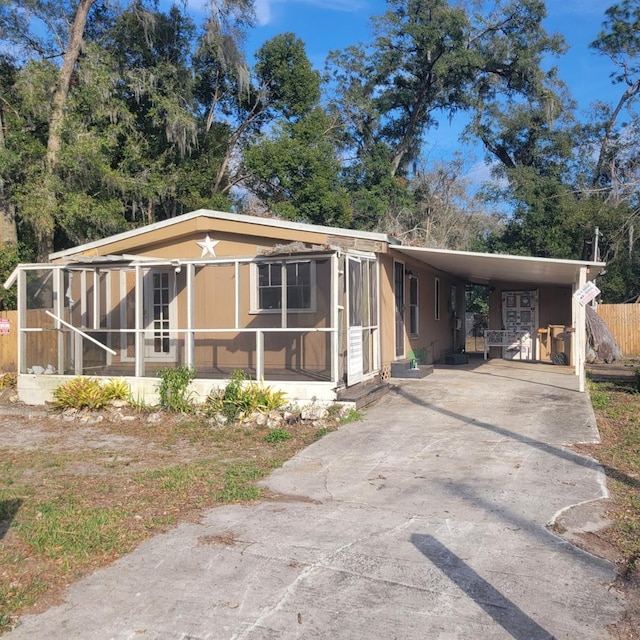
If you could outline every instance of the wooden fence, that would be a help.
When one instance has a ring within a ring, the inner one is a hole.
[[[616,340],[622,352],[624,357],[636,356],[640,356],[640,304],[599,304],[597,307],[597,312],[600,317],[605,323],[607,327]]]
[[[4,311],[0,313],[0,327],[4,331],[8,331],[8,333],[0,333],[0,373],[5,372],[17,372],[17,366],[18,347],[17,340],[17,311]],[[9,326],[5,325],[8,320]]]
[[[17,311],[1,311],[0,316],[0,373],[10,373],[17,372],[18,348],[18,324]],[[49,362],[56,359],[58,334],[54,331],[28,333],[26,349],[34,363]],[[46,314],[46,310],[42,309],[28,310],[26,319],[28,327],[41,327],[52,329],[54,324],[52,318]]]

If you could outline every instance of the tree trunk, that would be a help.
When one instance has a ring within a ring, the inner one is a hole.
[[[89,11],[96,0],[79,0],[75,15],[73,24],[70,31],[68,44],[59,73],[52,100],[52,109],[49,124],[49,131],[46,158],[46,171],[51,176],[55,174],[58,164],[61,146],[61,137],[68,94],[73,72],[81,51],[82,42]],[[53,250],[53,238],[55,226],[52,219],[55,217],[56,197],[52,190],[48,197],[49,209],[46,213],[50,217],[49,224],[43,225],[44,231],[38,234],[38,260],[45,261]]]
[[[15,210],[11,203],[7,200],[3,176],[0,174],[0,249],[11,244],[17,244],[18,239],[17,234],[17,229],[15,217]],[[5,148],[4,127],[4,123],[1,109],[0,111],[0,149]]]

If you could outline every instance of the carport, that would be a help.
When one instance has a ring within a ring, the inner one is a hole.
[[[544,339],[550,339],[549,326],[565,327],[574,334],[570,344],[569,361],[579,379],[579,391],[585,390],[586,322],[584,307],[575,294],[604,270],[605,263],[600,262],[567,260],[402,246],[394,246],[391,250],[428,264],[433,268],[453,275],[471,284],[489,286],[489,329],[498,332],[505,330],[508,319],[505,313],[505,306],[513,300],[515,309],[525,298],[519,293],[526,293],[531,306],[532,345],[529,360],[538,360]]]

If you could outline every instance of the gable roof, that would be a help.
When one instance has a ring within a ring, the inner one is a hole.
[[[49,259],[54,260],[101,248],[107,245],[140,237],[151,232],[166,229],[168,235],[173,226],[198,218],[203,218],[263,226],[292,231],[308,232],[348,238],[367,240],[388,243],[395,243],[386,234],[354,230],[295,222],[274,218],[244,215],[205,209],[200,209],[188,213],[88,243],[50,254]]]
[[[328,238],[343,238],[349,242],[354,241],[376,242],[394,252],[428,264],[435,269],[455,276],[464,281],[480,284],[489,284],[496,281],[519,283],[530,286],[542,284],[577,286],[582,268],[586,269],[588,281],[594,279],[604,271],[605,263],[459,251],[400,245],[396,239],[386,234],[309,224],[265,217],[244,215],[205,209],[201,209],[169,219],[51,254],[50,259],[81,259],[81,254],[88,256],[89,252],[102,253],[102,261],[121,260],[135,247],[136,238],[142,243],[145,234],[162,234],[168,238],[172,238],[172,231],[179,233],[175,225],[185,225],[195,228],[196,220],[201,219],[254,225],[257,234],[267,226],[273,229],[273,238],[278,238],[278,229],[284,231],[282,235],[309,234],[323,235]],[[7,288],[15,282],[17,268],[3,285]],[[108,246],[120,243],[113,256]],[[130,259],[137,259],[135,255],[130,255]]]

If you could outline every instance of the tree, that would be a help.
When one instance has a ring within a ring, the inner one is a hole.
[[[392,234],[406,244],[429,247],[459,250],[473,250],[479,248],[482,240],[500,227],[499,217],[494,213],[488,211],[479,195],[471,192],[469,183],[463,176],[463,163],[459,156],[448,163],[438,162],[430,169],[417,170],[407,188],[413,197],[413,204],[405,206],[398,211],[390,212],[380,225],[381,230]]]
[[[174,6],[165,14],[155,10],[156,3],[137,0],[121,7],[106,0],[10,0],[0,6],[0,32],[4,41],[12,44],[17,53],[13,62],[20,80],[29,81],[24,71],[30,65],[53,72],[52,91],[43,97],[47,112],[44,133],[45,150],[41,157],[33,156],[28,167],[11,185],[3,173],[0,184],[19,218],[31,229],[36,239],[38,259],[44,259],[55,246],[63,246],[122,228],[123,224],[173,215],[180,209],[180,164],[203,150],[218,154],[218,146],[201,140],[206,112],[194,92],[191,62],[194,30],[183,9]],[[222,33],[227,44],[253,14],[253,0],[227,0],[211,4],[211,13],[201,37],[210,41]],[[5,158],[13,149],[9,149],[5,107],[2,112],[4,140],[0,140],[0,152]],[[195,182],[190,183],[185,201],[206,199],[199,180],[198,194],[193,193]],[[2,220],[11,227],[13,209],[4,205]]]
[[[375,20],[376,37],[370,46],[361,45],[330,56],[329,77],[336,94],[333,109],[345,119],[345,146],[352,154],[350,173],[370,172],[371,159],[375,158],[373,170],[379,172],[382,160],[387,175],[393,178],[409,176],[420,155],[425,134],[437,124],[438,118],[461,111],[482,110],[490,102],[509,102],[520,96],[527,98],[539,88],[540,65],[544,55],[562,50],[562,39],[547,35],[542,26],[545,10],[544,3],[539,0],[498,1],[490,13],[472,12],[461,5],[454,5],[446,0],[388,0],[388,12]]]
[[[340,181],[340,166],[333,137],[334,123],[320,107],[316,107],[293,122],[283,122],[275,127],[275,131],[259,140],[244,152],[244,169],[248,175],[245,184],[269,210],[283,218],[333,226],[349,226],[351,219],[349,196]]]
[[[603,104],[599,105],[603,127],[601,138],[598,150],[597,161],[592,180],[594,186],[610,183],[615,177],[615,160],[621,136],[616,135],[615,131],[621,112],[632,104],[640,92],[640,2],[636,0],[625,0],[606,9],[603,29],[590,47],[610,58],[615,67],[611,77],[613,84],[622,84],[624,88],[614,108],[606,108]]]
[[[199,96],[213,95],[208,118],[208,127],[214,123],[227,129],[226,149],[216,175],[213,188],[215,192],[226,193],[249,177],[244,173],[242,162],[237,164],[238,169],[232,177],[228,172],[233,161],[247,149],[261,132],[264,126],[279,120],[291,123],[304,116],[318,101],[320,96],[319,75],[312,67],[306,55],[303,42],[290,32],[276,36],[265,43],[256,53],[256,63],[252,75],[247,68],[230,68],[215,57],[217,49],[206,42],[197,55],[197,65],[200,70]]]
[[[15,211],[15,206],[10,197],[10,185],[12,180],[11,176],[16,172],[20,164],[18,154],[13,152],[6,139],[9,132],[15,130],[15,126],[10,126],[9,122],[15,119],[18,115],[14,108],[15,99],[10,97],[15,80],[17,70],[10,59],[3,56],[0,59],[0,250],[9,245],[17,246],[18,238]]]

